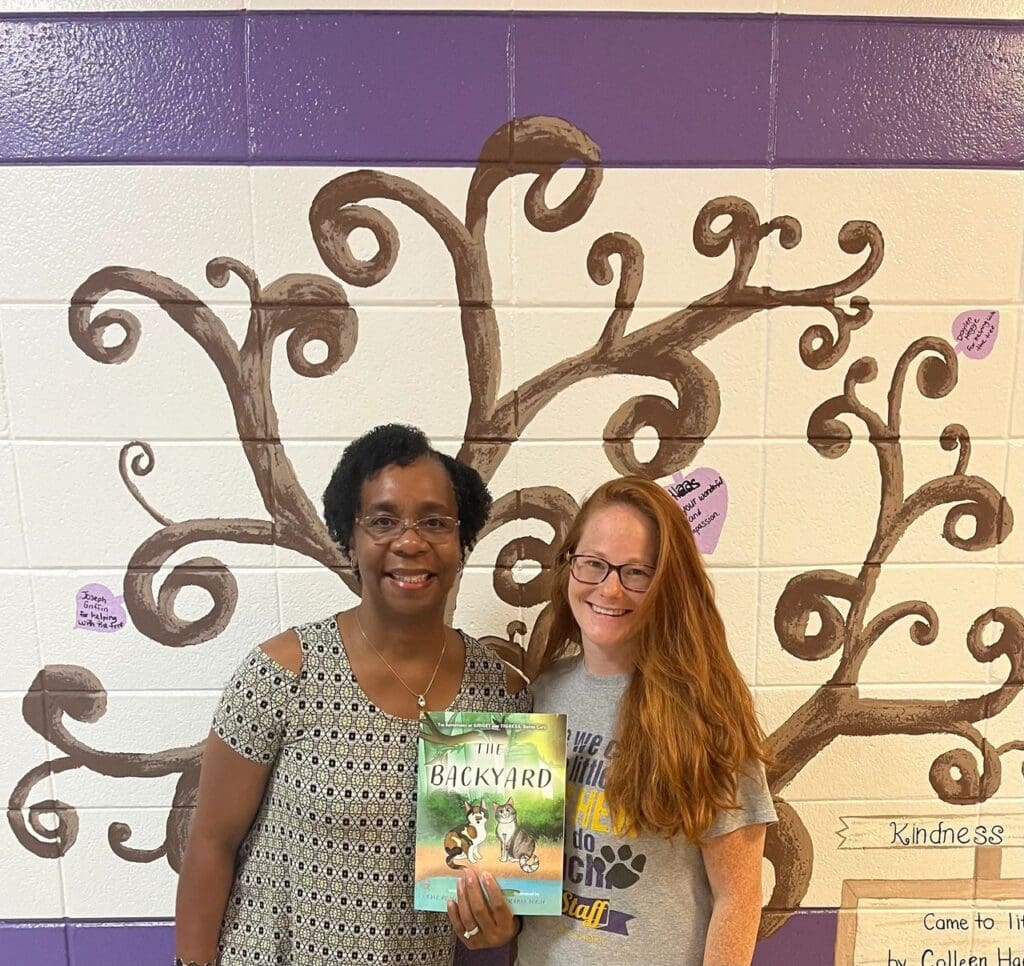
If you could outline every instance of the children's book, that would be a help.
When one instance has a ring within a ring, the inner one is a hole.
[[[421,717],[419,745],[414,907],[421,910],[445,911],[448,898],[455,898],[457,881],[467,867],[494,875],[513,913],[524,915],[559,915],[562,899],[566,737],[565,715],[521,713],[425,712]]]

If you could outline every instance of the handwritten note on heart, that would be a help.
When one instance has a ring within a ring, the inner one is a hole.
[[[999,310],[985,310],[979,309],[962,312],[954,320],[952,326],[952,334],[955,341],[955,352],[963,354],[972,359],[983,359],[991,353],[998,335],[999,321]]]
[[[717,547],[728,511],[728,490],[720,473],[714,469],[703,467],[686,472],[676,472],[666,489],[686,515],[699,550],[704,554],[712,554]]]
[[[125,627],[127,619],[123,596],[116,595],[103,584],[94,583],[83,586],[76,594],[76,627],[102,633],[113,633]]]

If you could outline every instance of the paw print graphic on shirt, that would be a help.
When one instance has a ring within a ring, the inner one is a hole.
[[[628,889],[637,883],[646,865],[646,855],[640,853],[634,856],[631,848],[628,844],[624,844],[616,851],[610,846],[603,846],[600,851],[601,857],[608,863],[605,874],[605,881],[610,888],[617,889]]]

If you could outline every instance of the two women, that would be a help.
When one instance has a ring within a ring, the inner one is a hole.
[[[218,709],[204,759],[199,801],[179,886],[177,951],[185,963],[450,963],[452,931],[444,917],[412,910],[416,720],[422,709],[528,710],[530,697],[515,691],[506,669],[475,641],[443,625],[444,601],[487,516],[491,499],[476,473],[433,450],[419,431],[388,425],[348,446],[324,497],[327,524],[359,574],[362,600],[348,612],[283,633],[255,650],[235,674]],[[747,690],[727,650],[710,583],[683,515],[659,486],[633,477],[605,484],[584,504],[558,560],[544,672],[534,687],[535,711],[568,712],[570,730],[564,916],[525,919],[519,939],[520,966],[622,963],[734,966],[750,962],[760,911],[760,875],[765,823],[775,819],[761,769],[762,739]],[[493,879],[467,872],[448,917],[461,940],[472,949],[504,944],[518,929]]]

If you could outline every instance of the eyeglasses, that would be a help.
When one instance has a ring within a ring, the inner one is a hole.
[[[570,572],[577,581],[590,585],[600,585],[613,571],[617,573],[620,583],[625,589],[641,593],[647,591],[651,586],[655,573],[653,568],[640,564],[630,563],[614,565],[600,557],[574,554],[569,556]]]
[[[415,521],[408,521],[386,514],[374,514],[356,518],[355,522],[376,542],[384,543],[399,539],[406,530],[412,528],[421,538],[430,543],[443,543],[455,533],[459,525],[459,520],[449,516],[437,515],[430,515]]]

